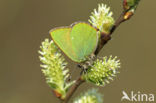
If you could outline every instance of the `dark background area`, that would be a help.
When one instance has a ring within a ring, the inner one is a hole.
[[[94,8],[97,8],[97,3],[104,3],[109,5],[114,14],[114,17],[116,20],[122,10],[122,0],[43,0],[0,0],[0,67],[0,103],[59,103],[59,100],[53,95],[51,90],[45,82],[45,78],[41,72],[38,50],[41,43],[45,38],[50,38],[49,33],[48,35],[49,30],[55,27],[69,25],[76,21],[87,21],[90,15]],[[156,6],[155,7],[156,0],[141,0],[141,1],[136,13],[131,20],[122,24],[118,29],[114,32],[112,40],[101,50],[99,56],[110,56],[108,55],[118,56],[120,59],[122,64],[122,68],[120,69],[120,73],[114,81],[104,87],[99,88],[101,93],[104,94],[104,103],[119,103],[122,96],[122,89],[128,92],[132,91],[144,93],[152,93],[156,95],[156,53],[156,28],[155,24],[156,12],[155,14]],[[88,83],[81,85],[77,92],[73,95],[76,96],[81,92],[93,86],[92,84]],[[71,71],[75,71],[73,73],[77,74],[77,70],[73,70],[73,65],[68,65],[71,66]]]

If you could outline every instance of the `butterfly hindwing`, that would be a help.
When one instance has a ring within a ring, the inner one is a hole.
[[[71,34],[71,40],[73,47],[74,52],[77,54],[79,61],[83,60],[82,61],[86,59],[85,57],[86,57],[95,51],[97,45],[98,39],[98,37],[96,29],[89,24],[84,22],[80,22],[80,23],[75,24],[72,29]]]

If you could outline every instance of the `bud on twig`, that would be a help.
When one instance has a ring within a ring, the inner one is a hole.
[[[110,30],[114,23],[114,18],[112,17],[113,13],[110,11],[110,7],[106,7],[108,6],[104,4],[99,5],[101,4],[98,5],[98,10],[94,9],[94,13],[93,11],[92,14],[90,17],[89,22],[98,29],[101,31],[99,32],[103,32],[107,34],[111,31]]]
[[[86,92],[82,94],[81,95],[81,96],[76,99],[75,100],[73,103],[103,103],[102,95],[96,91],[98,90],[96,89],[93,89],[89,90]]]
[[[125,11],[124,19],[127,20],[131,18],[134,13],[135,12],[140,0],[123,0],[123,7]]]
[[[103,86],[107,83],[109,83],[109,80],[113,80],[113,79],[116,75],[118,72],[119,67],[120,69],[120,61],[115,59],[117,59],[117,57],[112,58],[112,56],[108,57],[110,58],[104,57],[103,60],[99,60],[99,59],[94,62],[93,66],[88,69],[86,74],[83,75],[83,78],[87,81],[95,84],[99,86]]]
[[[69,77],[68,71],[69,71],[66,67],[67,64],[64,59],[59,50],[55,45],[53,41],[49,41],[48,39],[44,39],[46,40],[42,42],[42,46],[40,46],[41,50],[39,51],[40,55],[41,53],[40,60],[43,64],[40,66],[43,68],[42,71],[43,73],[46,77],[46,81],[51,88],[52,88],[54,93],[55,93],[56,97],[63,99],[65,98],[67,91],[69,88],[74,82],[66,82],[68,77]]]

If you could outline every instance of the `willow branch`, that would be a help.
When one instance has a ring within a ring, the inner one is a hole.
[[[76,81],[74,85],[73,83],[73,85],[68,92],[65,99],[61,102],[63,103],[68,103],[69,100],[77,89],[81,84],[85,82],[86,81],[82,79],[81,76],[80,74],[80,76]]]
[[[118,26],[123,22],[129,19],[124,19],[124,18],[126,11],[123,11],[119,17],[116,21],[114,25],[112,27],[109,34],[105,34],[104,32],[101,32],[101,41],[97,48],[96,52],[95,50],[95,54],[96,56],[99,52],[110,39],[111,41],[111,36]]]

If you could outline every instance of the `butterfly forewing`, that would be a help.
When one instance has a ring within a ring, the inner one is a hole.
[[[74,52],[71,47],[72,47],[72,45],[70,37],[71,28],[69,27],[64,27],[60,28],[54,29],[50,31],[51,36],[55,43],[56,45],[57,43],[57,45],[67,56],[73,60],[72,57],[75,57],[76,55]]]

